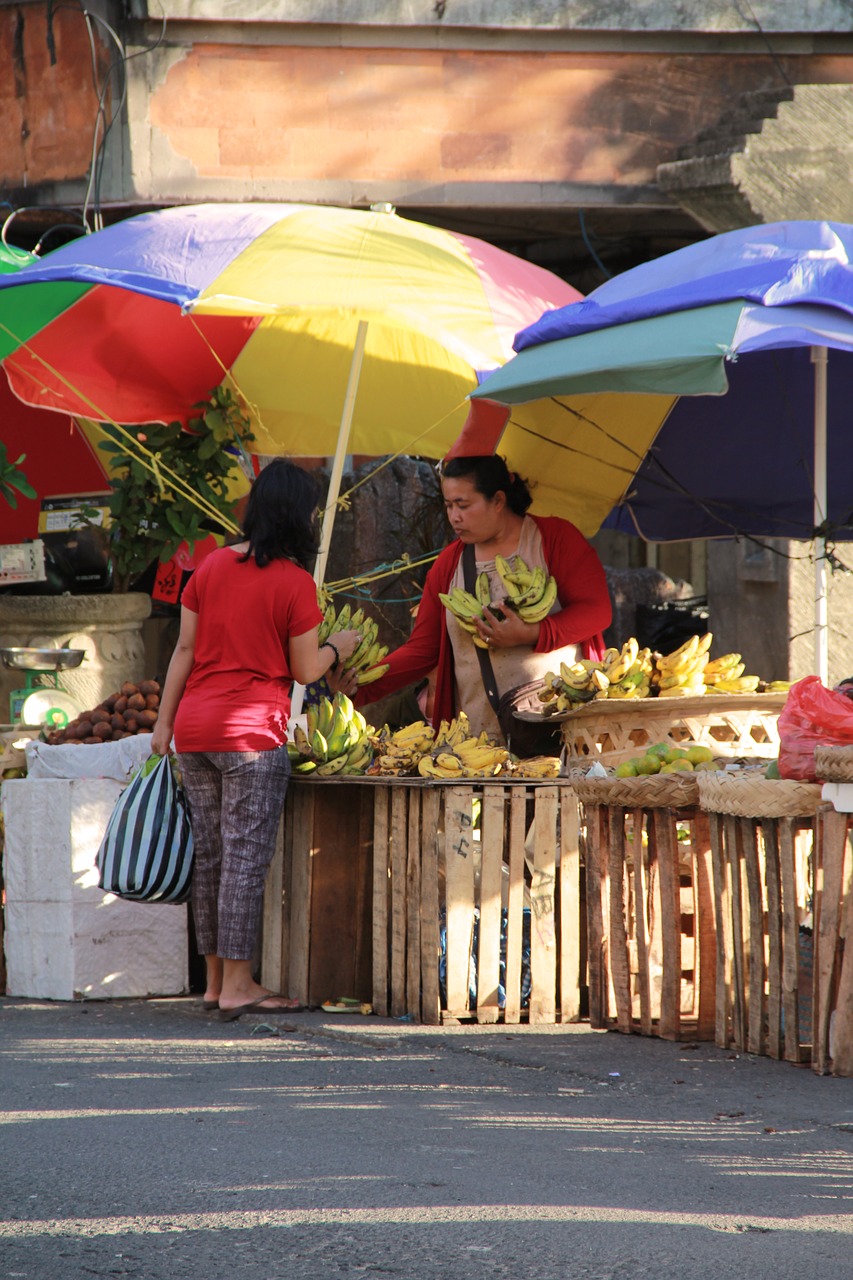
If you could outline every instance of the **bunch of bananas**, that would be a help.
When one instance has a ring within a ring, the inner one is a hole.
[[[448,593],[439,593],[439,599],[446,609],[454,615],[462,628],[470,634],[475,646],[482,648],[488,648],[487,644],[478,633],[474,620],[478,618],[482,620],[484,604],[472,594],[461,588],[457,587]],[[488,575],[482,574],[481,578]]]
[[[475,645],[482,648],[488,647],[477,631],[475,620],[483,618],[483,611],[499,602],[516,611],[525,622],[535,623],[543,620],[551,610],[557,598],[557,581],[540,566],[530,569],[517,554],[510,561],[500,556],[495,557],[495,567],[506,594],[500,602],[493,600],[489,575],[483,571],[476,577],[475,595],[458,586],[447,593],[439,593],[439,600],[456,618],[460,624],[470,635]],[[494,617],[501,622],[503,615],[493,609]]]
[[[544,779],[557,778],[560,773],[560,757],[544,756],[538,756],[519,760],[513,763],[512,775],[534,779]]]
[[[636,638],[630,637],[620,649],[609,648],[600,661],[584,659],[570,665],[561,662],[559,673],[549,672],[544,676],[545,685],[539,696],[545,705],[546,714],[568,710],[577,705],[596,699],[612,698],[635,699],[649,696],[653,669],[651,651],[647,648],[640,649]]]
[[[745,665],[741,660],[741,653],[728,653],[708,662],[704,672],[705,684],[715,692],[735,693],[754,692],[758,687],[760,680],[758,676],[744,675]],[[778,682],[787,688],[788,682]]]
[[[478,736],[471,736],[467,715],[461,713],[451,721],[442,721],[430,749],[418,762],[417,770],[421,777],[437,778],[445,781],[472,777],[483,778],[493,777],[509,767],[510,759],[508,750],[491,740],[485,731]]]
[[[432,748],[435,738],[435,732],[432,726],[422,719],[393,732],[386,724],[373,738],[374,762],[367,771],[370,776],[412,776],[416,774],[420,760]]]
[[[306,708],[306,732],[298,724],[294,730],[294,742],[288,744],[288,752],[295,772],[325,777],[337,775],[360,775],[366,772],[373,759],[372,736],[375,732],[346,695],[338,692],[332,700],[324,698]]]
[[[318,632],[318,643],[321,647],[325,641],[332,640],[336,632],[351,629],[360,632],[362,639],[355,651],[342,663],[344,670],[356,671],[359,686],[371,683],[386,673],[388,666],[382,662],[388,651],[388,647],[378,645],[378,625],[374,619],[367,617],[360,606],[354,611],[348,602],[338,612],[331,598],[321,596],[319,603],[324,615]]]
[[[530,623],[540,622],[549,614],[557,599],[557,584],[554,577],[549,575],[540,565],[530,569],[519,555],[512,556],[512,563],[499,555],[495,557],[495,568],[506,592],[505,603],[519,614],[524,621]],[[478,598],[489,589],[488,576],[484,573],[478,576],[477,585]],[[481,587],[483,578],[486,583]]]
[[[652,679],[658,697],[693,697],[703,695],[706,691],[704,673],[709,661],[709,650],[713,638],[712,633],[708,632],[701,637],[694,635],[669,654],[657,656]]]

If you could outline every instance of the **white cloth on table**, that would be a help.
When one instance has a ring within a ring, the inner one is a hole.
[[[97,778],[126,782],[151,754],[151,734],[143,734],[101,744],[71,745],[67,744],[49,745],[39,740],[28,741],[25,750],[28,778],[88,779]]]

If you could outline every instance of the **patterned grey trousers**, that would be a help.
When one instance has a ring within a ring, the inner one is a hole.
[[[291,767],[285,745],[275,749],[256,752],[179,753],[178,759],[190,811],[194,845],[194,856],[191,899],[197,944],[201,954],[236,960],[252,960],[258,935],[266,873],[273,853]]]

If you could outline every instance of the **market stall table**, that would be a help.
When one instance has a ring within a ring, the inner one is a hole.
[[[584,934],[577,796],[568,780],[497,779],[447,783],[417,778],[330,778],[295,778],[289,789],[281,842],[270,870],[265,901],[262,976],[265,983],[312,1005],[344,994],[368,1000],[376,1013],[432,1024],[456,1020],[550,1023],[579,1020],[585,967]]]

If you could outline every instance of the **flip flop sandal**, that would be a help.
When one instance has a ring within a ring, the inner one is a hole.
[[[294,1003],[278,1008],[261,1008],[267,1001],[275,999],[289,1000],[289,998],[279,993],[267,993],[251,1002],[229,1009],[219,1008],[219,1019],[226,1022],[238,1020],[243,1014],[253,1011],[266,1014],[291,1014],[305,1011],[305,1005]]]

